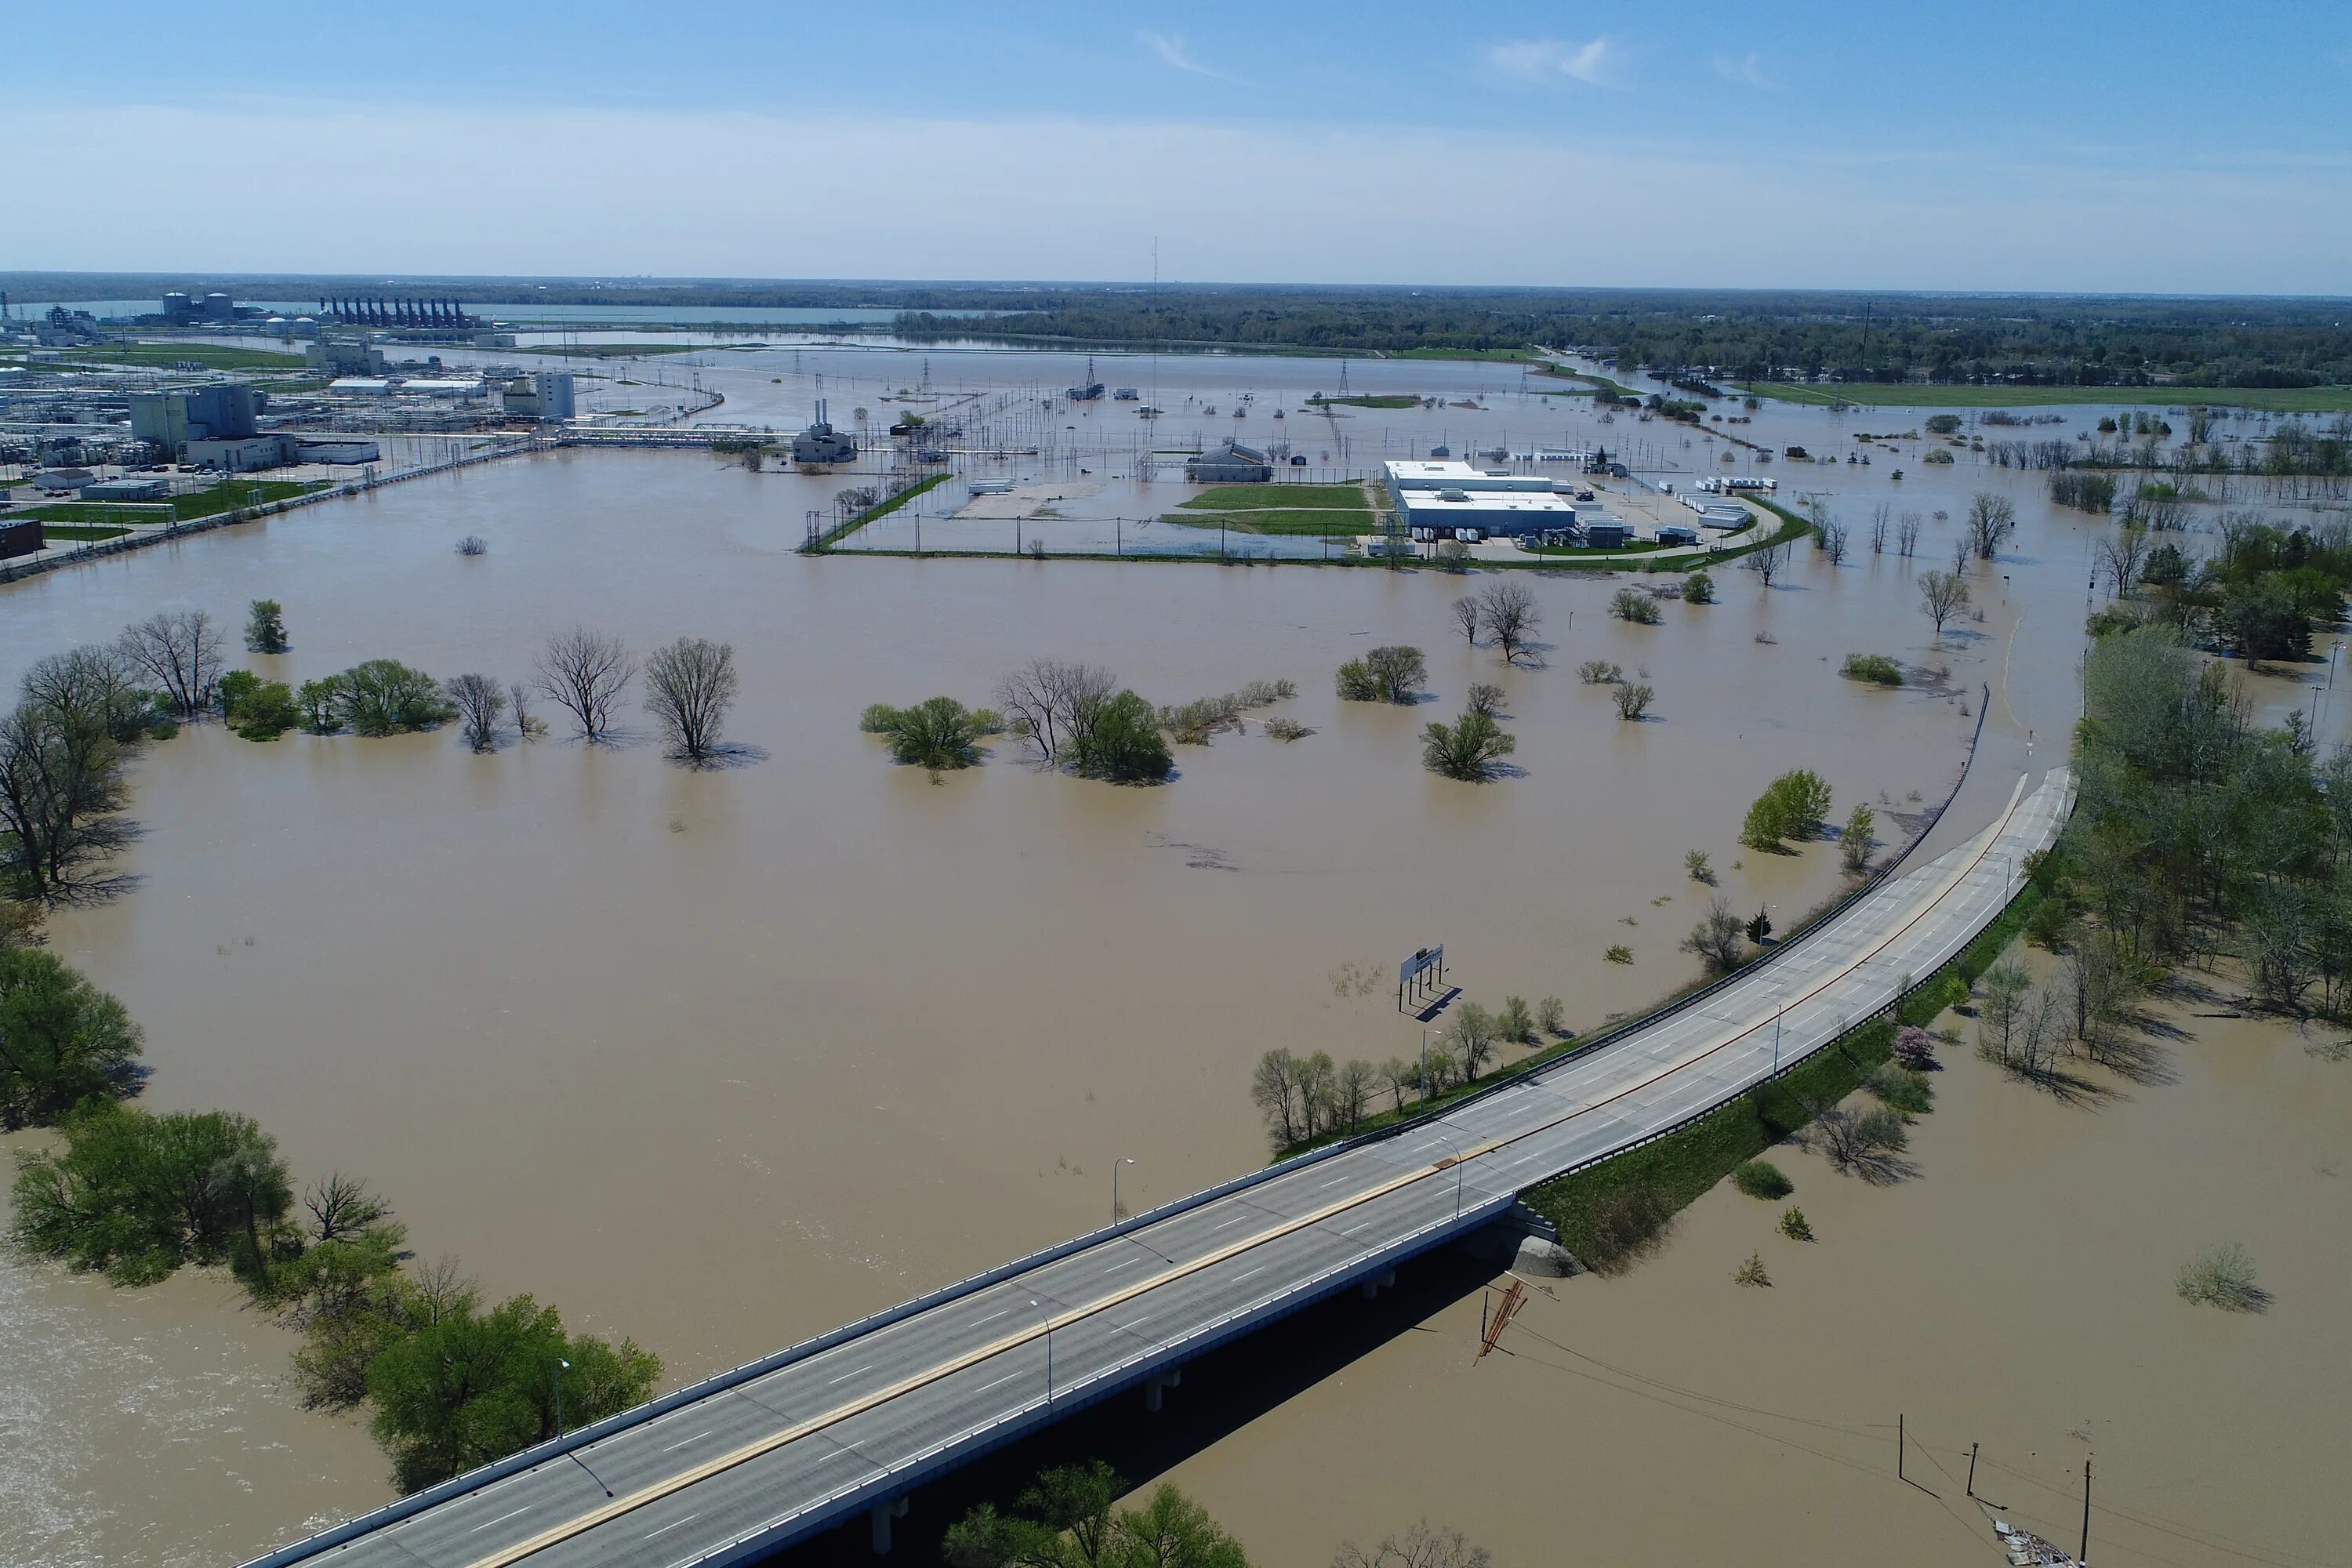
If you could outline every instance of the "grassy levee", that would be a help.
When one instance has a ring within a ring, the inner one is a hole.
[[[1989,408],[2020,406],[2129,405],[2239,406],[2279,412],[2326,412],[2352,410],[2352,386],[2335,385],[2306,388],[2260,388],[2162,386],[2048,386],[1849,383],[1826,385],[1769,382],[1741,384],[1739,392],[1798,404],[1828,406]]]
[[[1599,1221],[1604,1205],[1622,1194],[1643,1194],[1656,1213],[1668,1216],[1689,1205],[1736,1169],[1808,1124],[1815,1108],[1832,1106],[1853,1091],[1892,1055],[1895,1022],[1881,1016],[1853,1028],[1771,1081],[1671,1132],[1531,1189],[1522,1201],[1558,1227],[1563,1247],[1590,1265],[1605,1269],[1630,1260]],[[1896,1010],[1900,1022],[1925,1026],[1942,1011],[1950,976],[1973,984],[2023,928],[2044,895],[2030,881],[1991,925],[1941,970],[1917,981]]]
[[[1401,410],[1421,406],[1422,400],[1418,395],[1371,395],[1368,394],[1341,396],[1311,396],[1306,400],[1306,406],[1349,406],[1371,409]]]
[[[1372,513],[1367,509],[1265,509],[1248,511],[1187,515],[1181,512],[1162,513],[1160,521],[1175,525],[1205,530],[1225,529],[1234,532],[1257,534],[1348,537],[1377,533],[1378,528]]]
[[[951,472],[942,471],[858,513],[819,536],[815,541],[802,547],[801,553],[824,553],[830,552],[840,541],[870,523],[896,510],[953,477]]]

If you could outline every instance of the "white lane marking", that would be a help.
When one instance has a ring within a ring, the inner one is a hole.
[[[870,1363],[828,1381],[828,1386],[835,1385],[872,1370],[872,1364]]]
[[[469,1532],[476,1532],[504,1521],[530,1510],[532,1505],[526,1505],[472,1528]]]
[[[1124,1331],[1132,1331],[1139,1328],[1142,1324],[1152,1321],[1151,1316],[1148,1315],[1134,1320],[1127,1323],[1114,1326]]]
[[[699,1440],[711,1435],[711,1429],[706,1429],[705,1431],[669,1446],[660,1450],[664,1454]]]
[[[983,1385],[974,1392],[983,1393],[1013,1380],[1028,1374],[1022,1372],[1017,1372]]]
[[[981,1326],[1009,1315],[1011,1309],[1004,1309],[977,1321],[972,1326]]]
[[[1359,1231],[1372,1228],[1373,1222],[1367,1222],[1351,1227],[1348,1227],[1340,1232],[1343,1236],[1352,1235]]]
[[[1336,1185],[1352,1179],[1350,1175],[1344,1173],[1337,1177],[1319,1184],[1317,1190],[1321,1190]]]
[[[664,1526],[642,1538],[649,1540],[698,1518],[699,1513],[689,1515],[668,1525]]]
[[[1243,1214],[1212,1227],[1213,1233],[1243,1222],[1251,1216]]]
[[[1142,1260],[1135,1258],[1130,1258],[1124,1261],[1108,1266],[1100,1271],[1105,1273],[1115,1272],[1131,1266]]]
[[[1257,1274],[1265,1272],[1269,1266],[1262,1266],[1237,1277],[1235,1282],[1237,1284]]]

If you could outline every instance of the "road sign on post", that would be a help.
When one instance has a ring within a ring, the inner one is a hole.
[[[1410,1011],[1409,1003],[1424,1000],[1443,984],[1444,973],[1444,949],[1441,945],[1419,950],[1400,965],[1398,1007],[1401,1012]]]

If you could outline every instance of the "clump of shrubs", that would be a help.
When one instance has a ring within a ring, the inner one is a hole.
[[[1656,601],[1649,593],[1625,586],[1616,591],[1611,601],[1609,612],[1614,617],[1637,625],[1657,625],[1663,616]]]
[[[218,689],[224,721],[241,737],[254,742],[270,742],[299,724],[302,717],[291,689],[286,682],[264,680],[252,672],[239,669],[228,672],[221,678]]]
[[[1900,687],[1903,683],[1903,675],[1899,665],[1890,658],[1881,655],[1851,653],[1845,656],[1841,669],[1842,675],[1846,679],[1885,687]]]
[[[1003,731],[1004,726],[996,713],[987,709],[969,710],[951,697],[937,696],[903,710],[877,703],[863,710],[860,730],[887,738],[895,761],[937,773],[969,768],[980,760],[979,740]]]
[[[1578,674],[1584,684],[1615,684],[1623,682],[1624,676],[1621,666],[1612,661],[1595,659],[1583,662],[1579,666]]]
[[[1410,704],[1417,700],[1418,691],[1426,680],[1425,658],[1419,647],[1401,645],[1374,647],[1362,656],[1341,664],[1337,675],[1338,694],[1342,700]]]
[[[1748,1160],[1737,1167],[1733,1173],[1734,1185],[1743,1194],[1761,1200],[1773,1201],[1786,1196],[1793,1191],[1793,1182],[1775,1164],[1764,1159]]]

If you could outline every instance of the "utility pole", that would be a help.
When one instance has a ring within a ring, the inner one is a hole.
[[[2087,1548],[2092,1473],[2091,1461],[2087,1457],[2084,1463],[2084,1495],[2080,1545],[2077,1555],[2077,1561],[2087,1568],[2088,1560]]]
[[[1966,1495],[1973,1499],[1973,1476],[1979,1445],[1972,1441],[1969,1460],[1969,1465],[1966,1487]]]

